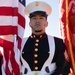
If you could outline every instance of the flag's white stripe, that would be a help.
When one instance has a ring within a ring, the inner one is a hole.
[[[2,35],[4,36],[0,36],[0,38],[1,38],[7,41],[12,42],[14,41],[13,38],[15,36],[11,35]]]
[[[3,56],[3,47],[0,46],[0,51],[2,54]]]
[[[20,62],[20,56],[21,54],[20,49],[19,51],[17,47],[18,43],[16,40],[17,36],[15,34],[14,39],[14,47],[15,59],[18,64],[20,64],[19,60]]]
[[[2,75],[6,75],[5,71],[6,61],[3,53],[3,63],[1,68],[2,70]]]
[[[0,0],[0,6],[3,7],[1,6],[10,7],[17,7],[18,5],[18,0]]]
[[[9,57],[8,66],[11,73],[12,73],[12,68],[10,60],[11,52],[11,50],[9,53]]]
[[[18,28],[19,32],[18,30],[18,36],[21,38],[23,38],[25,29],[19,25],[18,24]]]
[[[7,26],[12,25],[13,26],[17,26],[18,17],[17,16],[11,17],[13,16],[0,16],[0,26]]]
[[[21,14],[24,18],[25,13],[24,12],[25,7],[19,2],[19,11],[18,9],[19,14]]]

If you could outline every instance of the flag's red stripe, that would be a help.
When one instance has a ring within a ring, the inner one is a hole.
[[[1,37],[0,40],[0,46],[4,47],[5,49],[12,50],[14,46],[14,43],[3,39]]]
[[[15,60],[16,59],[12,56],[15,56],[14,50],[13,49],[10,57],[11,64],[13,69],[13,71],[15,74],[16,75],[20,75],[20,73],[19,66]],[[13,63],[13,61],[14,61],[14,62]]]
[[[12,75],[12,74],[9,69],[8,64],[7,62],[6,65],[5,69],[6,67],[5,71],[6,75]]]
[[[18,8],[16,7],[0,7],[0,15],[3,16],[1,15],[5,16],[3,15],[8,16],[17,16],[18,14]]]
[[[17,34],[17,26],[0,26],[0,35],[6,35],[13,34]]]
[[[19,51],[21,49],[22,37],[21,39],[18,35],[18,47]]]
[[[19,25],[21,25],[24,29],[25,27],[25,19],[22,15],[18,14],[18,21]]]

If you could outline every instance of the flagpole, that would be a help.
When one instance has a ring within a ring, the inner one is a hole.
[[[66,26],[67,34],[67,38],[69,43],[69,47],[70,53],[69,51],[72,63],[72,66],[75,74],[75,63],[73,55],[72,46],[71,39],[69,33],[69,28],[68,24],[69,26],[68,22],[69,24],[68,17],[68,0],[66,0]]]

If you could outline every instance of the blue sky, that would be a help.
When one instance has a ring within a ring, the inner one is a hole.
[[[48,5],[49,3],[52,8],[52,12],[50,16],[48,18],[48,23],[49,23],[47,28],[46,29],[46,33],[53,36],[61,37],[60,32],[59,18],[59,0],[38,0],[39,1],[43,1],[48,3]],[[29,19],[30,18],[26,17],[26,23],[25,36],[29,36],[31,33],[31,28],[29,26]],[[26,5],[30,3],[30,2],[37,1],[37,0],[26,0]]]

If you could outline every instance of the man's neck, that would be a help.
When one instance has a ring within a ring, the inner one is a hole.
[[[38,35],[44,34],[46,32],[32,32],[33,34]]]

